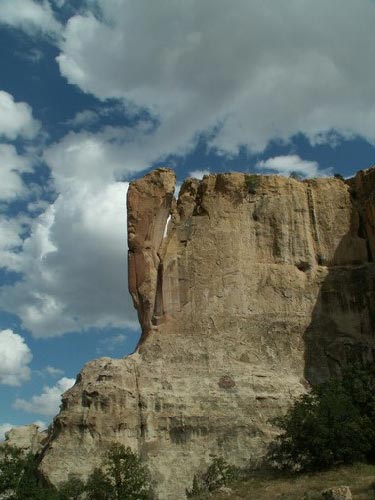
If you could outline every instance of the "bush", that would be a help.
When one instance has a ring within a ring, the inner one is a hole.
[[[103,465],[103,470],[99,469],[94,470],[86,483],[74,476],[70,477],[68,481],[61,483],[57,489],[45,486],[39,480],[37,472],[37,465],[33,454],[26,455],[19,449],[7,446],[0,447],[0,498],[12,500],[126,500],[148,500],[150,493],[149,476],[146,468],[141,462],[138,456],[129,449],[119,444],[113,444],[107,453]]]
[[[302,176],[299,172],[295,171],[291,171],[293,172],[290,172],[289,178],[291,178],[295,180],[302,180]]]
[[[85,484],[82,480],[76,477],[74,475],[64,482],[59,485],[58,490],[56,494],[56,500],[82,500],[87,497],[84,496],[85,488]]]
[[[334,178],[338,179],[345,182],[345,179],[342,174],[338,173],[335,173],[334,176]]]
[[[260,183],[260,178],[258,175],[254,174],[246,174],[245,177],[245,187],[248,193],[251,194],[255,194],[258,187],[259,187]]]
[[[114,492],[113,486],[111,482],[104,472],[98,468],[93,471],[93,472],[88,479],[85,490],[86,492],[86,500],[112,500]]]
[[[1,495],[10,500],[56,500],[55,491],[46,487],[40,483],[37,473],[37,466],[33,454],[24,454],[20,449],[6,445],[3,445],[0,450],[0,497]]]
[[[150,484],[149,475],[147,469],[138,456],[128,447],[115,443],[110,448],[105,457],[103,471],[95,470],[88,480],[86,488],[88,500],[147,500],[150,495]]]
[[[311,392],[300,397],[293,405],[285,416],[275,419],[274,423],[281,429],[282,433],[269,448],[268,459],[273,465],[281,469],[298,470],[304,471],[326,469],[334,465],[364,460],[375,456],[375,433],[374,429],[375,421],[375,375],[374,366],[364,368],[354,367],[350,368],[343,373],[342,379],[334,379],[312,388]]]
[[[239,477],[239,470],[234,466],[229,464],[221,457],[214,456],[206,472],[200,475],[195,475],[193,479],[192,490],[186,490],[186,494],[189,499],[215,490],[230,483]]]

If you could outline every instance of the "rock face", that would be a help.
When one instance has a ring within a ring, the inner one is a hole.
[[[119,441],[139,452],[150,468],[157,499],[182,499],[196,472],[206,468],[212,454],[223,456],[229,462],[241,466],[258,462],[274,432],[268,419],[285,411],[293,398],[305,390],[309,382],[316,382],[338,373],[347,362],[354,359],[372,360],[374,351],[375,289],[373,256],[375,252],[375,169],[361,172],[350,182],[330,178],[301,181],[275,176],[250,176],[242,174],[222,174],[205,176],[203,180],[189,179],[183,183],[177,202],[173,197],[174,173],[167,169],[159,169],[132,183],[128,193],[129,243],[129,286],[142,328],[142,337],[136,353],[123,359],[104,358],[88,363],[78,377],[75,386],[66,393],[41,461],[41,471],[55,484],[73,473],[86,475],[96,466],[109,443]]]
[[[5,433],[5,441],[0,444],[0,449],[2,445],[7,445],[18,448],[22,450],[26,453],[36,454],[41,451],[45,444],[48,436],[47,431],[39,431],[39,426],[35,424],[31,424],[14,428]]]

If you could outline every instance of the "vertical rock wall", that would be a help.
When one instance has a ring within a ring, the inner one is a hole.
[[[160,499],[181,499],[197,470],[206,468],[211,453],[223,456],[230,462],[242,466],[259,461],[274,432],[269,423],[270,418],[286,410],[292,399],[305,390],[309,382],[319,381],[339,371],[351,359],[373,359],[375,306],[374,293],[374,206],[375,170],[362,171],[349,184],[333,178],[302,181],[275,176],[250,177],[243,174],[208,175],[201,181],[189,179],[183,184],[177,203],[173,198],[174,173],[167,169],[159,169],[130,185],[128,196],[129,240],[129,286],[142,328],[142,339],[136,353],[121,360],[101,359],[88,364],[78,378],[76,385],[65,394],[61,412],[57,417],[41,462],[41,469],[52,482],[62,481],[70,471],[86,476],[99,461],[109,442],[120,441],[138,451],[150,467],[156,494]]]

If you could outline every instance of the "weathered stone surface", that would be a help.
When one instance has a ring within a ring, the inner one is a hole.
[[[258,461],[275,432],[269,422],[270,418],[286,410],[292,399],[306,389],[308,382],[322,380],[338,372],[349,359],[373,359],[375,313],[373,248],[375,244],[374,209],[375,169],[362,172],[350,183],[331,178],[302,181],[275,176],[262,176],[249,194],[244,174],[207,175],[202,181],[188,179],[183,185],[177,203],[173,199],[174,173],[162,168],[131,184],[128,195],[129,239],[129,286],[143,331],[141,342],[135,354],[119,360],[105,358],[89,363],[79,375],[76,385],[65,394],[61,411],[57,417],[41,462],[41,470],[54,483],[64,480],[70,471],[86,476],[98,464],[108,444],[117,440],[138,451],[150,467],[156,493],[160,499],[181,499],[197,471],[206,469],[212,453],[223,457],[229,462],[241,466]],[[169,214],[172,218],[164,234]]]
[[[324,490],[321,494],[323,500],[352,500],[352,494],[350,488],[347,486],[338,486],[340,487],[335,487]]]
[[[7,445],[19,448],[28,453],[36,454],[40,452],[46,442],[46,439],[48,435],[46,430],[42,431],[39,431],[39,426],[35,424],[30,425],[20,426],[12,429],[5,433],[5,441],[0,444],[0,448],[2,444],[3,445]]]

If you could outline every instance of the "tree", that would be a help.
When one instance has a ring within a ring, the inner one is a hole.
[[[112,500],[114,497],[114,487],[110,480],[107,476],[101,469],[97,468],[93,472],[88,479],[85,490],[86,492],[86,500]]]
[[[302,178],[302,177],[301,173],[300,173],[296,171],[291,171],[289,177],[295,180],[301,180]]]
[[[371,367],[362,368],[354,367],[344,371],[342,379],[334,379],[312,388],[311,392],[300,397],[292,406],[286,415],[275,420],[275,424],[283,431],[269,449],[268,459],[279,468],[284,468],[294,470],[314,470],[325,469],[337,464],[350,463],[368,458],[374,454],[375,397],[374,393],[375,383],[375,369]]]
[[[338,179],[345,182],[345,179],[342,174],[338,173],[335,173],[334,176],[334,178]]]
[[[260,176],[255,174],[245,174],[245,187],[248,193],[251,194],[255,194],[260,184]]]
[[[72,475],[68,480],[60,484],[59,485],[56,495],[56,500],[80,500],[84,498],[83,494],[86,486],[84,482],[76,476]]]
[[[103,472],[97,469],[90,477],[87,483],[86,489],[89,500],[148,500],[150,493],[150,484],[149,475],[146,467],[141,461],[139,457],[128,447],[115,443],[110,448],[105,458],[103,466]]]
[[[225,459],[222,457],[213,456],[211,462],[208,467],[206,472],[202,474],[194,476],[191,490],[187,489],[186,492],[187,498],[193,498],[197,496],[206,494],[228,484],[229,484],[239,477],[240,472],[238,468],[227,463]]]
[[[0,495],[3,494],[5,499],[14,500],[55,500],[55,493],[53,490],[43,486],[39,480],[37,472],[37,466],[33,454],[25,454],[22,450],[8,445],[3,445],[0,450]]]

